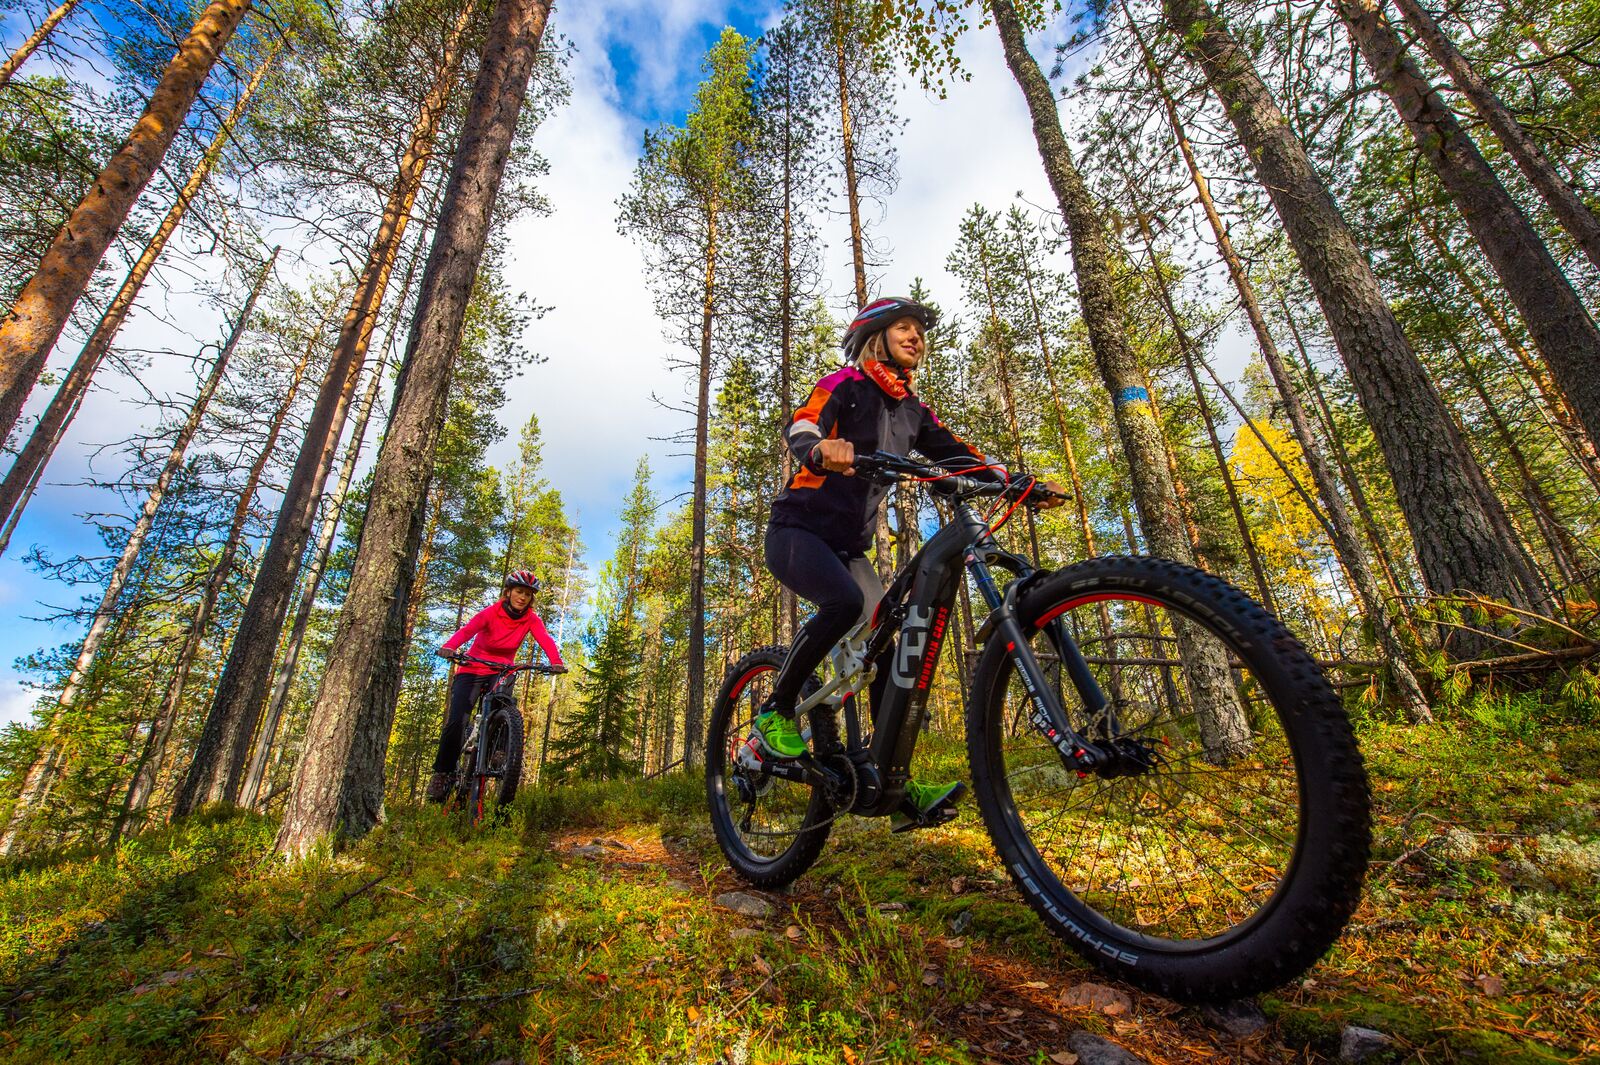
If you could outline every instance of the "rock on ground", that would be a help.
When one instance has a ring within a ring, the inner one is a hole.
[[[1203,1019],[1210,1026],[1236,1038],[1246,1038],[1259,1032],[1267,1026],[1268,1020],[1257,1004],[1250,1000],[1238,1000],[1220,1005],[1203,1007],[1200,1012]]]
[[[774,908],[771,903],[751,895],[740,892],[729,892],[716,896],[715,905],[745,916],[764,919],[772,915]]]
[[[1349,1025],[1342,1030],[1340,1044],[1339,1061],[1343,1063],[1356,1063],[1365,1061],[1377,1054],[1393,1047],[1394,1043],[1391,1037],[1377,1030],[1353,1025]]]
[[[1078,1056],[1078,1065],[1148,1065],[1145,1059],[1137,1056],[1120,1046],[1104,1038],[1085,1031],[1075,1031],[1067,1037],[1068,1048]]]

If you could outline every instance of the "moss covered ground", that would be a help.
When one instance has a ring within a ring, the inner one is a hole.
[[[107,851],[0,865],[0,1058],[13,1061],[822,1062],[1072,1062],[1069,1034],[1087,1029],[1153,1062],[1332,1060],[1344,1025],[1375,1027],[1394,1038],[1390,1061],[1561,1062],[1600,1059],[1600,733],[1483,715],[1454,725],[1362,727],[1379,819],[1366,899],[1342,942],[1303,980],[1261,1000],[1269,1024],[1241,1039],[1201,1012],[1109,983],[1043,931],[999,872],[975,812],[936,832],[893,837],[879,821],[842,823],[819,864],[788,894],[764,894],[771,914],[743,917],[715,900],[738,889],[703,823],[700,783],[690,777],[527,791],[506,823],[480,831],[434,809],[397,809],[378,831],[349,847],[288,866],[274,858],[269,819],[211,811]],[[927,761],[960,772],[961,751],[932,737]]]

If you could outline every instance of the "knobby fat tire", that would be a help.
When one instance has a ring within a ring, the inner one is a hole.
[[[708,812],[719,846],[737,875],[755,887],[765,888],[786,885],[804,873],[819,858],[831,831],[832,810],[822,791],[814,787],[801,827],[791,845],[771,859],[753,853],[738,835],[733,806],[726,796],[732,766],[728,760],[729,726],[744,723],[741,715],[736,722],[742,689],[768,667],[780,670],[787,654],[786,646],[763,646],[744,655],[728,670],[710,715],[706,745],[706,785]],[[811,720],[814,750],[817,730],[837,729],[837,722],[830,713],[814,714]]]
[[[497,750],[504,749],[506,756],[506,767],[503,777],[487,779],[489,794],[484,796],[485,803],[492,803],[497,808],[503,808],[512,802],[520,782],[524,741],[524,724],[520,713],[515,706],[502,704],[491,709],[485,720],[480,743],[486,746],[485,762],[493,759]],[[469,793],[469,816],[475,823],[479,819],[477,789],[485,782],[480,780],[474,765]],[[487,817],[492,812],[485,809],[484,813]]]
[[[987,830],[1016,886],[1053,934],[1100,968],[1141,988],[1184,1002],[1224,1002],[1278,987],[1303,973],[1332,946],[1358,903],[1370,848],[1370,803],[1366,775],[1347,716],[1321,670],[1298,641],[1275,618],[1227,582],[1191,567],[1155,558],[1114,556],[1084,561],[1041,579],[1018,599],[1019,622],[1028,633],[1050,608],[1086,595],[1124,592],[1146,597],[1201,623],[1242,659],[1268,694],[1294,759],[1302,801],[1301,830],[1285,881],[1264,909],[1220,935],[1176,949],[1152,948],[1078,899],[1061,882],[1033,845],[1013,806],[1003,758],[1001,713],[1013,667],[1002,641],[990,640],[975,672],[968,700],[968,747],[975,794]],[[1248,647],[1226,637],[1230,631],[1242,635]]]

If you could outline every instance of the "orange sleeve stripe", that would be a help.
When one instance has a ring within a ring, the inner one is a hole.
[[[796,411],[791,421],[791,425],[802,422],[809,422],[813,424],[819,424],[822,410],[832,395],[831,390],[818,385],[814,389],[805,406]]]

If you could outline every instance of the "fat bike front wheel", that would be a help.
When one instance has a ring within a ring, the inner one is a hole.
[[[774,775],[750,742],[753,721],[767,696],[787,654],[784,647],[768,646],[751,651],[730,668],[711,711],[706,747],[706,782],[708,813],[720,848],[738,876],[757,887],[782,886],[802,875],[821,853],[832,828],[833,810],[822,789]],[[836,729],[836,721],[827,711],[812,715],[812,731]]]
[[[1366,776],[1348,719],[1320,668],[1280,623],[1236,588],[1200,570],[1153,558],[1096,558],[1044,577],[1018,598],[1019,622],[1075,730],[1116,756],[1087,776],[1073,769],[1030,721],[1030,700],[1003,640],[990,640],[974,676],[968,704],[969,755],[976,797],[989,834],[1019,890],[1054,934],[1111,974],[1176,1000],[1198,1002],[1233,999],[1282,985],[1308,969],[1336,940],[1358,902],[1370,845],[1370,807]],[[1064,668],[1053,633],[1057,624],[1069,635],[1111,703],[1107,712],[1091,719]]]

